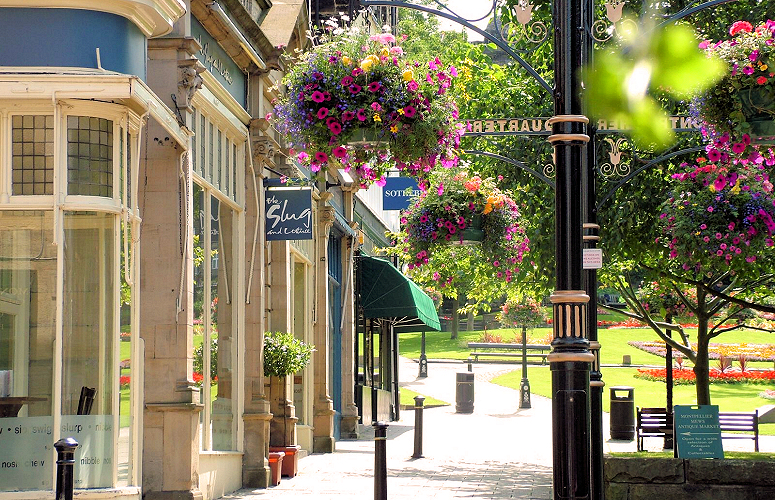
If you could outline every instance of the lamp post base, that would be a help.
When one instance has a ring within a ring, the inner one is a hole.
[[[529,380],[526,378],[522,378],[520,385],[520,403],[519,408],[524,409],[528,409],[532,407],[531,404],[530,389]]]

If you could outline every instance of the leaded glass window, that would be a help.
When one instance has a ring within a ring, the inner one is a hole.
[[[67,152],[68,194],[109,197],[113,196],[113,121],[103,118],[83,116],[67,116]]]
[[[54,138],[53,115],[14,115],[12,119],[12,195],[53,195],[54,161]]]

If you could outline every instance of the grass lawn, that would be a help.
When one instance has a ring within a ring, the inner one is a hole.
[[[414,407],[415,404],[414,397],[420,395],[419,393],[410,390],[402,387],[399,392],[400,392],[400,404],[403,405]],[[451,403],[449,403],[430,397],[423,395],[425,398],[424,403],[423,403],[425,407],[438,406],[447,406]]]
[[[610,386],[633,386],[635,406],[652,407],[666,406],[665,383],[653,382],[634,378],[636,368],[620,367],[623,355],[629,355],[634,365],[664,366],[665,359],[628,345],[627,341],[654,341],[658,336],[649,328],[600,328],[598,334],[600,343],[603,380],[606,385],[603,395],[604,412],[610,410]],[[764,405],[775,404],[772,400],[763,399],[757,395],[766,389],[775,389],[774,385],[750,384],[711,384],[711,400],[722,411],[752,411]],[[466,343],[480,341],[482,331],[459,332],[458,340],[450,340],[448,332],[436,332],[426,333],[426,354],[429,359],[455,359],[464,360],[470,356]],[[757,343],[768,344],[775,343],[775,335],[767,332],[743,331],[733,331],[724,334],[717,339],[718,343]],[[531,393],[549,397],[551,393],[551,376],[548,366],[536,365],[529,366]],[[421,333],[400,334],[400,354],[412,358],[419,358]],[[696,399],[694,385],[674,386],[673,395],[673,404],[694,404]],[[518,390],[521,377],[521,369],[496,378],[492,382]],[[551,335],[551,328],[537,328],[528,334],[528,339],[541,339]],[[488,330],[501,336],[509,342],[519,333],[516,329]],[[760,424],[760,434],[775,435],[775,424]],[[772,362],[749,363],[750,368],[772,368]],[[693,331],[689,331],[690,337],[697,334]]]

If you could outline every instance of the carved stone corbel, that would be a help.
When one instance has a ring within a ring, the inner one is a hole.
[[[335,209],[330,206],[327,206],[319,208],[318,213],[318,225],[319,233],[324,235],[327,234],[333,225],[335,218]]]
[[[191,112],[191,102],[196,91],[202,87],[203,83],[203,79],[200,75],[205,69],[203,65],[194,57],[189,59],[183,59],[178,61],[178,91],[176,104],[179,110],[185,110]]]

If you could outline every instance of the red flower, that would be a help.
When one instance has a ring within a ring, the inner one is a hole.
[[[757,84],[762,85],[766,84],[767,82],[767,78],[763,76],[759,76],[756,81]]]
[[[731,27],[729,33],[733,36],[742,31],[749,33],[753,31],[753,27],[749,22],[745,21],[736,21]]]

